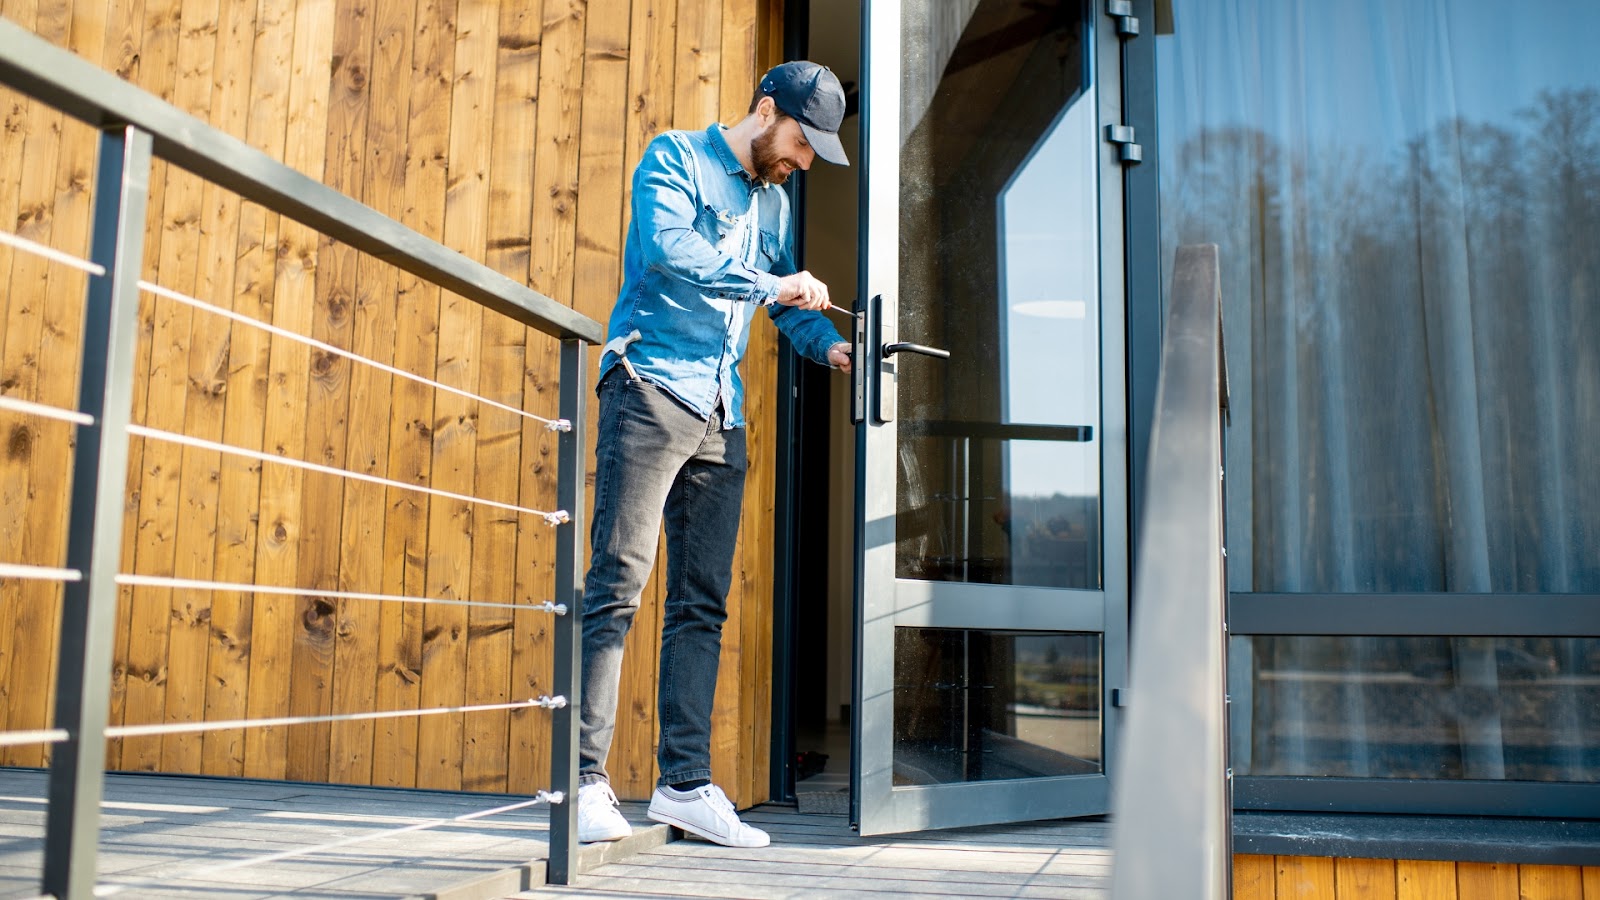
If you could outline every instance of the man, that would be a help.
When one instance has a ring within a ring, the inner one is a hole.
[[[778,65],[762,78],[747,116],[730,128],[714,124],[703,132],[667,132],[652,140],[634,174],[631,217],[624,254],[624,278],[602,355],[591,566],[585,581],[578,840],[612,841],[630,834],[604,769],[614,730],[624,642],[655,560],[658,533],[665,513],[668,567],[658,693],[660,778],[647,815],[729,847],[766,847],[768,835],[742,822],[721,790],[709,782],[711,715],[746,465],[742,383],[736,367],[745,352],[751,318],[761,306],[804,357],[848,372],[851,348],[819,311],[831,307],[827,285],[794,266],[792,226],[787,196],[778,186],[817,157],[848,165],[837,131],[846,110],[843,91],[834,73],[813,62]]]

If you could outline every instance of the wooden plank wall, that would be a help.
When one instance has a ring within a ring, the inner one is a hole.
[[[421,232],[604,322],[616,295],[632,165],[657,131],[740,119],[759,73],[775,61],[782,0],[74,0],[0,0],[0,13]],[[505,702],[549,690],[549,617],[543,613],[219,590],[123,588],[114,666],[113,723],[181,722]],[[555,537],[542,522],[496,510],[151,440],[133,442],[122,570],[218,582],[526,603],[549,598]],[[535,423],[148,293],[142,300],[135,422],[360,472],[538,508],[554,505],[555,436]],[[169,167],[158,164],[151,183],[145,276],[168,288],[530,412],[554,413],[558,387],[557,343]],[[112,742],[110,768],[368,784],[528,792],[548,782],[548,714],[538,710],[225,731]],[[741,806],[765,799],[768,774],[775,331],[758,324],[748,360],[751,463],[713,733],[715,775]],[[43,106],[0,92],[0,227],[79,255],[85,254],[95,135]],[[71,406],[84,280],[72,270],[0,247],[0,283],[5,285],[0,387],[9,396]],[[0,560],[56,565],[62,560],[69,427],[0,412]],[[44,582],[0,581],[0,728],[48,726],[60,592]],[[663,580],[654,579],[631,640],[612,769],[619,794],[642,799],[653,788],[656,672]],[[41,747],[0,750],[0,764],[39,765],[49,758]]]
[[[1240,855],[1234,857],[1234,900],[1600,900],[1600,867],[1552,866],[1429,861]]]

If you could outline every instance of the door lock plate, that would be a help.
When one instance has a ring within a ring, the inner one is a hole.
[[[874,295],[871,300],[869,332],[871,336],[870,353],[877,372],[876,409],[875,420],[880,424],[894,421],[897,409],[897,396],[896,357],[883,355],[882,348],[897,340],[897,327],[894,316],[885,314],[886,304],[882,295]]]

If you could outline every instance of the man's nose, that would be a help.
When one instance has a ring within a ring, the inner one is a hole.
[[[805,147],[799,155],[798,161],[800,169],[808,171],[816,155],[815,150],[809,147]]]

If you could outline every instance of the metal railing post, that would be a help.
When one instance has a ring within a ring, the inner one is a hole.
[[[1231,775],[1228,769],[1226,589],[1222,471],[1225,360],[1222,356],[1218,248],[1209,244],[1180,246],[1174,272],[1146,471],[1145,512],[1140,532],[1133,604],[1130,705],[1118,753],[1113,792],[1113,900],[1225,900],[1231,893]]]
[[[95,882],[111,675],[111,655],[116,622],[117,590],[114,580],[120,560],[137,329],[137,316],[152,147],[151,135],[130,127],[102,131],[94,196],[91,260],[103,266],[106,274],[88,279],[78,409],[94,418],[93,424],[78,427],[72,484],[66,565],[83,573],[82,579],[65,585],[60,622],[59,660],[54,723],[68,732],[67,740],[54,746],[51,765],[42,891],[60,898],[91,898]]]
[[[547,883],[571,885],[577,875],[578,722],[581,711],[581,660],[583,589],[583,544],[585,531],[584,446],[588,346],[579,339],[562,340],[558,415],[570,423],[570,429],[562,433],[558,445],[558,506],[569,513],[569,521],[558,530],[555,570],[555,602],[566,605],[568,611],[554,621],[553,691],[567,699],[565,706],[552,712],[552,790],[563,793],[564,802],[550,806],[550,851],[547,866]]]

